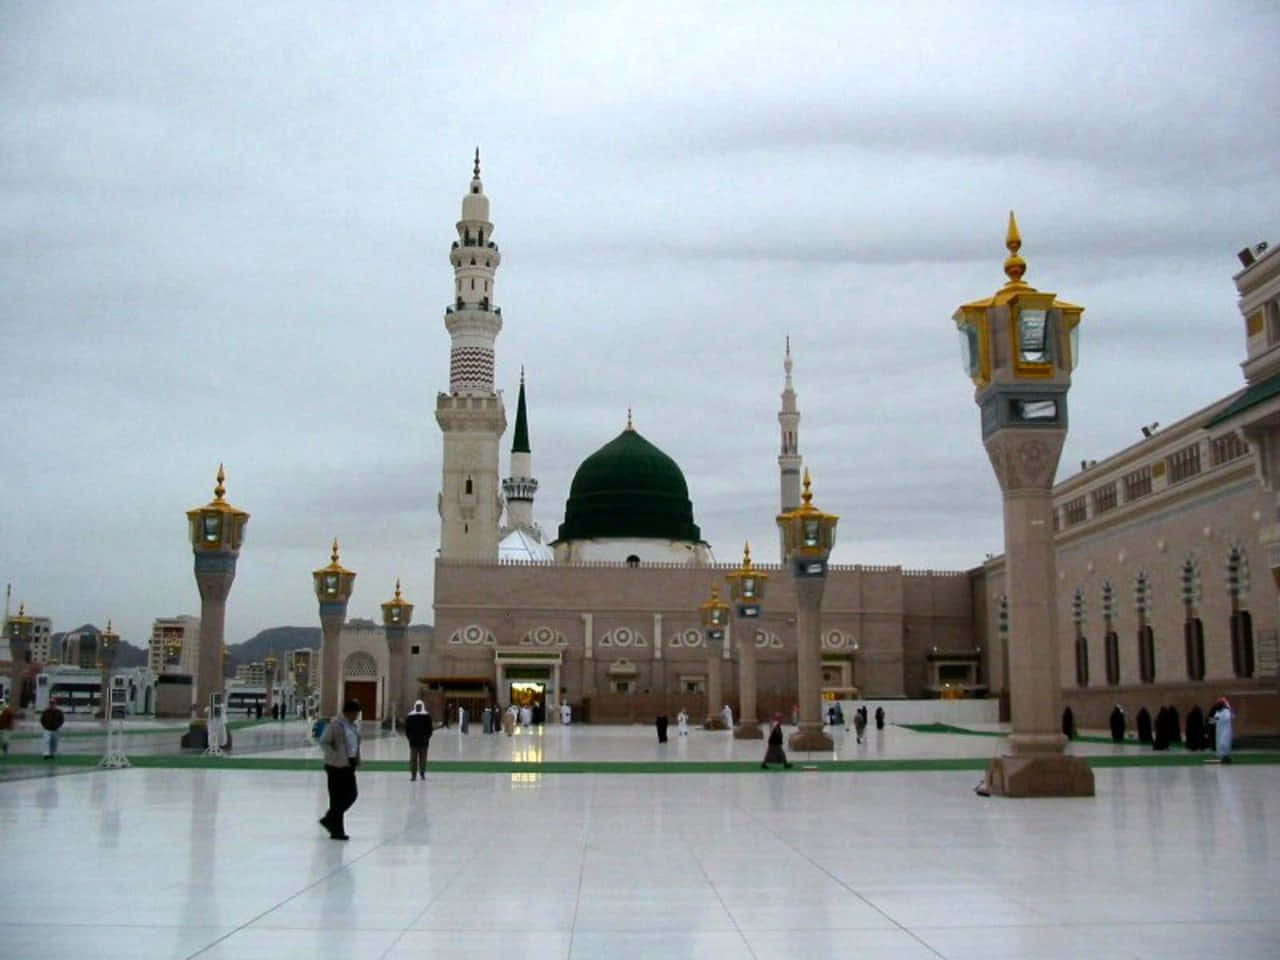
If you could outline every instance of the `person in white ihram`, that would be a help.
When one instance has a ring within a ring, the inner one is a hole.
[[[688,715],[685,709],[681,708],[677,716],[678,736],[688,736]]]
[[[728,704],[725,704],[722,709],[721,713],[721,717],[726,729],[733,730],[733,714],[732,710]]]

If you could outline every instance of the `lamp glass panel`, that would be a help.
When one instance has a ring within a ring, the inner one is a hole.
[[[962,366],[968,376],[973,377],[978,375],[979,355],[978,332],[970,323],[964,323],[958,327]]]
[[[1013,413],[1016,420],[1024,422],[1033,422],[1054,421],[1057,416],[1057,404],[1056,399],[1036,400],[1014,399],[1013,404]]]
[[[1048,361],[1048,320],[1046,311],[1042,309],[1024,309],[1019,312],[1018,329],[1019,351],[1021,361],[1031,363],[1043,363]]]
[[[329,573],[324,575],[324,588],[326,593],[335,594],[338,588],[338,576],[334,573]]]
[[[803,528],[803,546],[810,548],[814,548],[820,545],[821,524],[817,518],[809,518],[804,521]]]
[[[203,537],[206,542],[216,542],[220,539],[221,525],[221,515],[217,513],[207,513],[203,515]]]
[[[747,598],[754,597],[756,590],[756,581],[754,577],[747,576],[742,578],[741,582],[742,586],[742,595]]]

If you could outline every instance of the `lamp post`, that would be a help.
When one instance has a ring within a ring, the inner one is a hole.
[[[35,619],[26,615],[24,605],[20,603],[18,614],[8,619],[7,630],[10,653],[10,670],[9,698],[15,712],[20,712],[24,705],[25,686],[30,658],[30,645]]]
[[[322,631],[320,706],[321,715],[327,718],[336,717],[338,702],[338,686],[340,674],[339,647],[341,627],[345,621],[347,608],[356,576],[355,572],[343,568],[339,562],[339,546],[336,537],[333,542],[330,565],[313,571],[314,588],[318,599]]]
[[[821,603],[825,587],[828,557],[834,545],[838,517],[820,510],[813,505],[809,471],[805,469],[803,481],[802,506],[776,517],[795,590],[797,617],[797,668],[799,707],[799,729],[787,740],[791,750],[826,751],[835,748],[832,739],[823,730],[821,711]]]
[[[390,673],[388,685],[388,705],[382,726],[394,729],[396,719],[404,713],[403,694],[403,683],[406,670],[406,632],[415,605],[404,600],[401,595],[400,582],[397,578],[393,599],[382,604],[383,619],[390,658]]]
[[[707,688],[707,714],[703,724],[705,729],[718,730],[724,727],[717,705],[722,703],[722,687],[721,664],[723,647],[730,608],[720,600],[719,586],[712,584],[710,600],[700,605],[701,616],[707,648],[708,683]]]
[[[738,638],[739,664],[739,700],[740,717],[733,736],[738,739],[763,739],[757,715],[757,703],[756,659],[754,622],[759,616],[768,576],[752,567],[749,542],[744,545],[743,565],[726,577],[729,582],[736,616],[734,633]]]
[[[101,674],[100,703],[102,707],[104,728],[109,728],[111,718],[110,691],[111,673],[113,668],[119,641],[119,635],[112,631],[112,625],[109,619],[107,627],[100,635],[100,656],[99,663]]]
[[[1083,308],[1057,300],[1054,294],[1037,291],[1022,280],[1027,264],[1018,254],[1022,241],[1011,211],[1006,241],[1009,255],[1003,266],[1008,280],[992,297],[961,306],[952,317],[960,333],[966,371],[974,383],[984,444],[1002,492],[1009,619],[1009,680],[1013,729],[1008,754],[995,757],[989,767],[986,788],[993,794],[1013,796],[1093,796],[1093,773],[1081,758],[1067,755],[1060,725],[1059,651],[1056,640],[1055,565],[1052,514],[1052,484],[1068,427],[1067,394],[1078,353],[1076,338]]]
[[[216,479],[215,498],[206,505],[186,511],[194,557],[194,572],[201,598],[201,609],[195,691],[197,716],[184,740],[184,746],[207,746],[207,716],[210,694],[224,691],[223,660],[226,601],[235,576],[237,561],[249,514],[234,507],[225,500],[225,470],[220,463]]]
[[[264,658],[264,668],[266,692],[265,697],[265,709],[269,714],[275,702],[274,687],[278,661],[272,652]]]

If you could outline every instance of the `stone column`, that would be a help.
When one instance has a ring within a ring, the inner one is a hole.
[[[347,601],[342,601],[319,604],[322,629],[320,712],[322,717],[331,718],[337,715],[339,706],[340,662],[340,639],[341,629],[346,619]]]
[[[820,607],[825,587],[825,575],[805,576],[792,575],[797,604],[797,657],[799,710],[800,714],[799,729],[788,738],[788,745],[791,750],[830,751],[834,749],[833,740],[823,730],[821,695],[821,646],[820,639],[821,617]]]
[[[408,712],[403,693],[407,656],[406,627],[386,626],[386,636],[389,652],[389,672],[387,688],[387,705],[384,717],[384,724],[389,717],[391,729],[395,729],[396,721]]]
[[[734,730],[735,739],[764,739],[757,715],[756,642],[754,620],[738,616],[736,620],[734,633],[738,636],[739,666],[738,677],[740,718]]]
[[[996,430],[984,441],[1003,494],[1006,571],[1010,639],[1008,668],[1012,726],[1008,755],[994,757],[988,772],[988,786],[994,794],[1016,796],[1093,796],[1093,774],[1083,759],[1063,753],[1067,742],[1061,731],[1061,690],[1055,602],[1056,578],[1052,520],[1052,485],[1066,430]]]
[[[210,695],[224,690],[223,659],[226,604],[235,575],[236,555],[220,553],[199,553],[195,555],[195,574],[201,599],[201,617],[199,631],[196,682],[196,703],[197,717],[207,719]]]
[[[721,657],[719,651],[713,651],[708,652],[707,663],[708,674],[707,693],[707,715],[703,725],[705,729],[714,730],[722,729],[724,725],[719,713],[723,705],[722,681],[721,672]]]

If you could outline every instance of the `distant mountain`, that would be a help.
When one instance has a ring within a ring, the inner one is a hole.
[[[281,626],[263,630],[250,639],[239,644],[228,645],[230,657],[238,663],[248,663],[262,660],[269,654],[273,654],[279,659],[286,651],[303,648],[320,648],[322,640],[322,633],[320,627]]]
[[[145,648],[139,648],[125,641],[121,641],[117,648],[115,658],[115,665],[120,668],[142,667],[148,665],[149,651]]]

